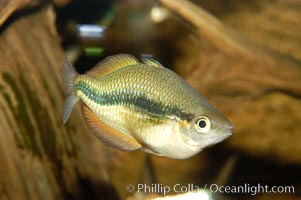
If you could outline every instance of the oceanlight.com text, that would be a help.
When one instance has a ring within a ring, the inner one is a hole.
[[[294,194],[295,190],[294,186],[271,186],[258,183],[257,185],[253,185],[246,183],[242,185],[236,186],[225,185],[211,184],[206,184],[202,187],[196,185],[192,183],[185,184],[185,185],[181,184],[177,184],[170,186],[165,185],[157,183],[158,184],[138,184],[135,186],[132,184],[128,184],[125,188],[129,193],[134,191],[146,193],[157,193],[165,195],[169,193],[180,193],[193,192],[197,192],[203,189],[204,190],[211,193],[232,194],[249,194],[253,196],[262,193],[289,193]]]
[[[264,193],[272,193],[270,194],[277,193],[289,193],[293,194],[295,190],[294,186],[275,186],[263,185],[259,183],[256,185],[251,185],[247,183],[243,184],[245,185],[235,186],[228,186],[230,185],[224,186],[222,185],[212,184],[207,188],[207,185],[205,185],[204,189],[208,189],[213,193],[230,194],[249,194],[253,196],[257,194]]]

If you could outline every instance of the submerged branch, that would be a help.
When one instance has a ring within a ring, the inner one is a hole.
[[[226,54],[235,55],[242,55],[252,57],[258,55],[260,49],[256,47],[253,43],[249,42],[245,37],[236,31],[226,26],[216,18],[212,15],[203,9],[186,0],[160,0],[161,3],[169,9],[182,17],[192,25],[194,26],[199,36],[204,38],[214,46],[218,50]]]

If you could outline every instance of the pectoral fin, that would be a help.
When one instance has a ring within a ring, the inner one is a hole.
[[[142,147],[135,139],[116,130],[108,126],[99,119],[87,106],[83,104],[82,107],[82,112],[85,120],[89,129],[103,142],[109,146],[123,151],[131,151],[136,150]]]

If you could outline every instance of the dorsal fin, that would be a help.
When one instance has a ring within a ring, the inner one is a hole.
[[[119,55],[109,56],[105,58],[105,59],[101,61],[94,67],[90,70],[86,72],[87,75],[93,77],[97,77],[102,76],[116,70],[130,65],[134,65],[139,64],[139,62],[134,56],[127,54],[117,54]]]
[[[164,66],[162,64],[155,60],[151,58],[142,58],[143,63],[148,65],[160,68],[164,68]]]

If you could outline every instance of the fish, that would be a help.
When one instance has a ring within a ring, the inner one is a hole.
[[[68,59],[65,65],[63,78],[66,96],[62,119],[64,125],[70,116],[73,109],[77,102],[81,101],[81,111],[88,128],[93,132],[100,141],[111,147],[124,151],[128,151],[141,150],[147,153],[174,159],[187,159],[197,154],[205,148],[211,146],[224,140],[232,134],[233,127],[230,121],[214,107],[195,89],[177,74],[154,59],[150,58],[142,58],[141,63],[133,56],[129,54],[118,54],[105,58],[84,74],[78,74]]]

